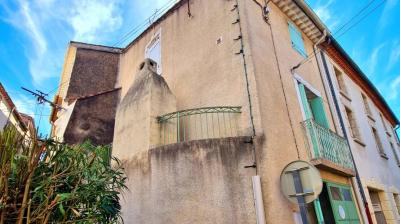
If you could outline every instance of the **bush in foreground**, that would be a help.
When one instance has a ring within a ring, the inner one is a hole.
[[[89,143],[80,145],[70,146],[49,140],[41,141],[34,139],[28,141],[13,128],[7,128],[0,133],[0,224],[7,223],[113,223],[121,221],[119,197],[120,192],[126,188],[125,184],[126,178],[118,159],[110,157],[110,147],[104,146],[94,146]]]

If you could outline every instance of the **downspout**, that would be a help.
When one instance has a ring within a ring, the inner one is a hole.
[[[400,137],[397,132],[397,128],[398,130],[400,127],[400,126],[398,123],[394,128],[394,133],[396,140],[397,138],[397,143],[400,143]]]
[[[316,58],[318,51],[317,53],[318,45],[321,43],[326,39],[328,31],[324,29],[323,34],[313,46],[313,53],[315,56],[316,61],[318,69],[318,70],[322,77],[322,72],[320,63],[317,57]],[[330,113],[333,123],[334,127],[336,131],[338,130],[337,123],[335,121],[334,114],[332,113]],[[323,85],[325,92],[325,93],[328,97],[329,94],[327,90],[326,84],[323,80]],[[330,105],[329,105],[330,107],[332,106]],[[331,107],[330,109],[332,110]]]
[[[346,129],[344,124],[344,120],[338,102],[339,102],[336,96],[333,85],[331,77],[325,56],[322,49],[320,53],[324,69],[327,79],[331,93],[335,107],[336,110],[338,115],[340,125],[347,143],[349,146],[351,158],[353,163],[356,175],[356,179],[361,197],[363,201],[368,221],[368,223],[373,224],[372,219],[368,204],[363,187],[356,164],[354,158],[353,153],[350,148],[350,145]],[[330,39],[327,40],[330,41]]]

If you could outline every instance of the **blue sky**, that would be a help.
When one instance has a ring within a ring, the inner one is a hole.
[[[47,106],[37,106],[34,98],[20,90],[21,86],[48,92],[51,100],[56,90],[58,85],[67,44],[71,40],[107,45],[113,45],[120,40],[123,35],[146,19],[167,3],[172,3],[173,0],[150,0],[144,1],[132,0],[2,0],[0,4],[0,80],[9,92],[20,111],[34,116],[38,124],[40,119],[40,131],[45,134],[49,132],[48,116],[51,109]],[[339,32],[337,38],[344,48],[357,63],[381,92],[395,113],[400,117],[400,30],[398,22],[400,18],[400,9],[399,0],[360,0],[354,1],[332,0],[307,0],[308,3],[328,26],[333,33],[337,30],[351,18],[362,8],[370,2],[370,7],[352,22],[349,26],[382,2],[380,6],[362,21],[339,37]],[[134,37],[132,35],[122,46]]]

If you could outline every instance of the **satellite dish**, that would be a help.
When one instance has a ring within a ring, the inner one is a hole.
[[[314,166],[309,163],[305,161],[298,160],[290,163],[284,168],[281,174],[280,180],[281,190],[287,199],[293,203],[303,205],[314,201],[320,194],[322,190],[323,184],[322,179],[318,170]]]

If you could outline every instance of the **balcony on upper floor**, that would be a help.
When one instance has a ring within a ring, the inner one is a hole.
[[[206,107],[183,110],[170,113],[160,116],[157,119],[159,125],[160,141],[160,145],[164,145],[194,140],[219,138],[236,137],[238,136],[238,119],[241,112],[241,107],[235,106],[220,106],[216,107]]]
[[[311,161],[314,165],[323,169],[327,170],[347,176],[353,176],[355,175],[353,163],[349,145],[345,139],[329,129],[319,124],[312,119],[309,119],[302,122],[303,127],[307,146]]]

